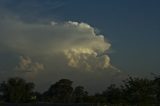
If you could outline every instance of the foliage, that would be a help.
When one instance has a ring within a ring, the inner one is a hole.
[[[34,88],[34,83],[28,82],[21,78],[15,77],[16,78],[11,78],[6,81],[3,81],[0,85],[0,101],[3,102],[21,103],[30,102],[42,102],[63,103],[91,103],[112,104],[126,104],[137,105],[137,104],[145,106],[152,104],[159,104],[160,102],[160,76],[156,76],[153,80],[144,78],[130,77],[123,81],[123,84],[120,86],[116,86],[114,83],[109,86],[101,93],[90,95],[88,93],[83,86],[76,86],[75,89],[72,85],[73,83],[74,82],[68,79],[62,79],[51,85],[48,90],[43,93],[40,93],[36,91],[33,92]]]
[[[148,79],[140,78],[134,78],[130,77],[124,81],[124,85],[122,86],[123,94],[123,98],[126,102],[134,104],[136,103],[143,104],[153,103],[154,101],[154,96],[153,81]]]
[[[113,104],[121,103],[122,101],[122,92],[120,88],[116,87],[116,85],[115,84],[111,84],[102,94],[106,99],[106,102]]]
[[[84,90],[84,87],[82,86],[77,86],[74,90],[72,96],[72,101],[74,101],[76,103],[82,103],[86,100],[84,100],[86,96],[87,97],[88,96],[88,92]]]
[[[55,102],[59,102],[64,103],[69,102],[71,99],[71,95],[73,90],[72,85],[72,81],[71,81],[67,79],[62,79],[60,80],[54,84],[49,87],[51,88],[47,89],[49,90],[45,92],[45,96],[47,96],[50,100],[49,101]]]
[[[16,102],[14,103],[23,102],[27,102],[31,99],[32,95],[31,95],[34,88],[34,84],[32,83],[28,83],[23,79],[17,77],[15,78],[11,78],[6,82],[2,82],[0,86],[0,91],[2,95],[2,96],[6,102]]]

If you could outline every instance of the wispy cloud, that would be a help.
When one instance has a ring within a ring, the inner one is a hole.
[[[14,0],[14,3],[13,0],[1,0],[0,3],[0,7],[1,5],[0,9],[6,9],[8,11],[23,17],[24,16],[29,17],[27,16],[33,15],[46,14],[46,12],[51,12],[52,10],[52,12],[56,10],[57,9],[61,8],[67,4],[69,3],[69,1],[59,0],[46,0],[42,1],[36,0]]]

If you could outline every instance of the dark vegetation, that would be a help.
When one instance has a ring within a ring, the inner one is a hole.
[[[124,80],[122,85],[120,86],[116,86],[115,84],[111,84],[111,85],[107,87],[105,91],[93,95],[89,95],[87,91],[85,90],[83,86],[78,86],[74,88],[72,86],[73,82],[67,79],[62,79],[55,83],[50,86],[48,90],[42,93],[40,93],[34,90],[35,84],[31,82],[26,82],[24,79],[16,77],[17,78],[11,78],[6,81],[3,81],[0,85],[0,99],[1,103],[91,103],[112,104],[130,104],[134,105],[135,104],[139,104],[143,106],[150,106],[150,104],[160,104],[160,76],[157,76],[152,79],[140,78],[134,77],[129,77],[125,80]]]

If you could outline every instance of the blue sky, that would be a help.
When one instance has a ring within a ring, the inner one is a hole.
[[[60,0],[59,4],[56,5],[64,4],[59,7],[53,9],[53,10],[48,7],[42,6],[43,10],[36,14],[37,16],[52,17],[58,20],[63,20],[65,21],[70,20],[86,22],[99,29],[102,34],[107,37],[112,44],[112,48],[114,52],[110,54],[112,58],[113,63],[118,67],[125,71],[130,72],[133,74],[137,74],[137,73],[142,75],[146,74],[150,74],[151,72],[155,73],[159,72],[160,68],[159,69],[160,58],[159,53],[160,55],[160,41],[159,43],[160,37],[160,9],[159,4],[160,6],[160,0],[136,0],[132,1],[128,0],[103,0],[99,1],[95,0],[90,1],[82,0],[71,0],[65,1]]]
[[[160,50],[159,46],[160,44],[159,39],[160,41],[160,20],[159,22],[160,16],[160,6],[159,8],[160,1],[158,0],[133,0],[135,1],[124,0],[118,1],[120,0],[114,0],[110,1],[106,0],[96,1],[97,0],[90,1],[86,1],[88,2],[81,0],[83,1],[76,1],[72,2],[66,6],[64,10],[60,10],[62,16],[64,20],[67,19],[72,19],[79,20],[90,23],[92,25],[100,29],[101,32],[110,40],[112,44],[112,48],[114,52],[111,55],[113,63],[121,69],[126,71],[130,73],[143,75],[146,74],[150,74],[151,72],[155,73],[159,72],[160,67],[159,69],[160,55],[159,57]]]
[[[123,72],[127,74],[138,76],[147,76],[151,74],[149,73],[154,73],[158,74],[160,69],[159,65],[160,61],[160,46],[159,48],[160,42],[160,1],[158,0],[0,0],[0,12],[3,13],[0,17],[7,16],[14,16],[19,18],[17,19],[23,20],[29,23],[38,22],[47,22],[51,21],[60,22],[65,22],[69,21],[82,22],[86,23],[91,26],[95,29],[98,30],[98,34],[104,35],[104,37],[111,45],[110,53],[108,54],[111,59],[111,64],[112,64]],[[5,54],[1,53],[3,58],[6,62],[0,65],[5,66],[9,58],[5,59],[4,54],[7,58],[8,53]],[[21,58],[28,60],[32,60],[29,58]],[[11,56],[10,58],[15,58]],[[31,65],[34,66],[35,64]]]

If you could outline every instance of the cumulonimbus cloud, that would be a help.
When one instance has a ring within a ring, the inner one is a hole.
[[[116,75],[120,72],[111,64],[111,60],[106,51],[109,51],[111,45],[103,35],[96,33],[95,28],[86,23],[81,22],[77,22],[71,21],[59,23],[53,21],[48,24],[44,23],[30,23],[19,20],[13,19],[7,18],[9,19],[4,19],[0,21],[0,29],[1,33],[0,38],[0,51],[12,53],[22,56],[17,64],[14,69],[24,71],[29,71],[32,73],[36,73],[36,77],[39,82],[43,82],[45,83],[50,81],[54,79],[65,78],[70,78],[76,81],[87,82],[91,85],[91,81],[105,81],[106,77],[111,79],[110,75]],[[97,75],[100,75],[99,80],[97,80]],[[46,78],[42,80],[42,78]],[[45,71],[38,71],[43,70]]]
[[[91,70],[108,68],[110,65],[110,60],[109,56],[105,54],[106,55],[98,56],[98,55],[103,53],[110,48],[111,44],[105,40],[103,35],[99,35],[95,32],[94,28],[89,25],[85,23],[81,23],[69,21],[64,23],[48,24],[37,24],[33,23],[31,24],[25,23],[21,21],[12,20],[6,20],[6,22],[1,22],[0,25],[1,28],[5,30],[2,31],[1,39],[3,39],[3,41],[1,40],[3,46],[15,52],[17,52],[24,55],[39,56],[44,55],[50,55],[54,56],[54,54],[59,53],[64,54],[65,59],[67,59],[68,63],[67,62],[68,66],[85,70]]]

